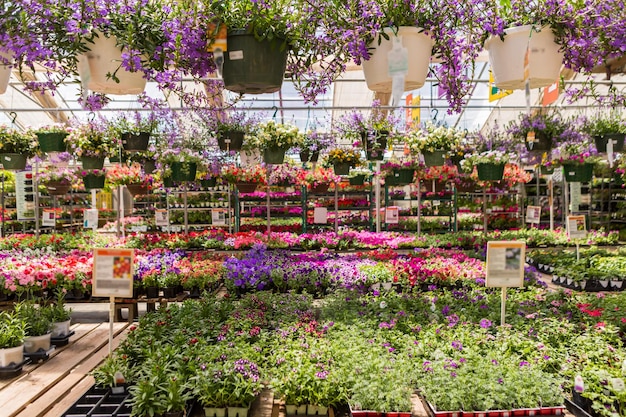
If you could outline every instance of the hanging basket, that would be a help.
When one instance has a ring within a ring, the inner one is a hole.
[[[257,189],[258,183],[254,182],[238,182],[235,184],[239,193],[253,193]]]
[[[83,177],[83,182],[86,190],[95,189],[100,189],[104,188],[106,176],[104,175],[87,174],[87,175]]]
[[[180,182],[189,181],[194,181],[196,176],[197,167],[197,163],[193,162],[181,162],[177,161],[172,163],[170,167],[172,172],[171,177],[174,181]]]
[[[50,181],[45,184],[48,194],[54,196],[64,195],[68,193],[71,187],[71,185],[69,184],[57,181]]]
[[[229,31],[227,38],[228,50],[224,55],[223,74],[224,88],[237,93],[260,94],[277,92],[281,88],[286,67],[288,49],[284,40],[278,38],[258,40],[254,35],[244,30]]]
[[[150,136],[150,132],[142,132],[137,134],[129,133],[121,133],[122,145],[124,150],[130,152],[135,152],[146,151],[148,147]]]
[[[333,166],[334,171],[335,175],[348,175],[350,171],[351,167],[351,164],[347,163],[335,163]]]
[[[350,177],[349,180],[349,184],[352,185],[358,186],[359,185],[364,185],[365,179],[365,175],[355,175],[357,176]]]
[[[12,70],[12,65],[0,65],[0,94],[4,94],[7,90],[9,83]],[[10,55],[0,51],[0,55],[6,59],[11,62],[12,60]]]
[[[142,167],[143,165],[143,170],[145,174],[152,174],[156,169],[156,162],[153,160],[147,160],[143,162]]]
[[[121,163],[121,162],[125,163],[129,159],[128,154],[127,154],[124,152],[123,151],[120,157],[119,153],[116,153],[116,155],[112,156],[109,157],[109,162],[112,163]]]
[[[166,188],[174,188],[175,186],[175,184],[173,178],[170,176],[163,178],[163,186]]]
[[[241,131],[228,131],[224,132],[220,132],[217,137],[218,143],[220,150],[225,151],[240,151],[243,145],[245,133]]]
[[[366,159],[369,161],[383,161],[384,159],[384,149],[368,149],[366,152]]]
[[[484,181],[498,181],[503,179],[504,173],[505,164],[484,163],[480,163],[476,165],[479,180]]]
[[[422,151],[423,159],[424,157],[424,162],[427,167],[441,166],[445,164],[446,151],[440,150],[430,152],[426,151]]]
[[[552,150],[553,144],[553,139],[542,132],[536,132],[534,137],[531,141],[526,137],[525,143],[527,150],[531,152],[547,152]]]
[[[287,151],[283,148],[269,148],[264,150],[263,157],[265,164],[284,164],[285,153]]]
[[[600,153],[607,153],[607,146],[610,140],[613,146],[613,152],[620,152],[624,150],[625,135],[622,133],[611,133],[607,134],[599,135],[594,135],[594,139],[597,151]]]
[[[26,166],[27,161],[27,157],[25,155],[14,153],[2,153],[0,156],[0,162],[5,170],[24,170]]]
[[[132,196],[141,195],[145,195],[149,193],[149,189],[147,185],[146,184],[138,183],[133,183],[131,184],[127,184],[126,187]]]
[[[319,151],[314,151],[312,152],[308,150],[304,150],[299,152],[299,154],[301,162],[309,162],[314,163],[318,162],[320,153]]]
[[[312,187],[308,191],[312,194],[323,194],[328,192],[330,185],[331,184],[325,183],[321,184],[316,185],[318,186]]]
[[[98,157],[82,156],[81,161],[83,169],[103,169],[105,158],[103,157]]]
[[[401,26],[398,30],[397,36],[401,38],[403,47],[408,50],[408,71],[405,77],[403,91],[408,91],[420,88],[424,85],[428,72],[434,40],[428,33],[419,28],[413,27]],[[362,62],[363,71],[368,88],[373,91],[385,93],[390,93],[392,89],[392,79],[389,75],[389,67],[388,56],[393,47],[393,41],[396,36],[391,28],[385,28],[384,32],[389,39],[380,36],[380,45],[377,39],[369,45],[368,49],[372,51],[370,59]]]
[[[210,179],[206,179],[200,180],[200,183],[203,188],[211,188],[216,186],[217,182],[217,178],[208,178]]]
[[[485,43],[485,48],[489,54],[489,60],[496,86],[501,89],[515,90],[516,89],[525,89],[524,64],[527,47],[529,51],[528,62],[529,82],[531,88],[539,88],[549,86],[559,79],[564,53],[559,51],[560,47],[555,41],[554,35],[550,26],[546,26],[537,31],[530,25],[526,25],[505,29],[504,40],[497,36],[490,36]]]
[[[563,172],[565,180],[569,182],[588,182],[592,180],[593,174],[593,169],[594,165],[589,163],[579,164],[574,163],[570,164],[563,164]]]
[[[140,71],[134,72],[127,71],[121,64],[122,60],[122,49],[117,46],[117,41],[115,35],[108,38],[101,32],[96,32],[96,36],[93,40],[93,44],[88,44],[88,51],[78,56],[78,72],[81,80],[87,84],[87,89],[91,91],[106,94],[115,94],[119,95],[130,94],[141,94],[145,89],[147,80],[144,77],[144,73]],[[116,80],[109,76],[115,73]]]
[[[68,135],[68,133],[62,132],[39,132],[35,135],[37,135],[40,150],[45,153],[56,152],[65,152],[67,148],[65,141],[65,139]]]
[[[407,185],[413,183],[415,173],[415,169],[406,168],[397,169],[393,170],[391,175],[395,180],[395,185]]]

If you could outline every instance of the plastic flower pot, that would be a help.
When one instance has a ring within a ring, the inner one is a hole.
[[[53,196],[64,195],[68,193],[70,189],[70,184],[68,184],[56,181],[50,181],[46,183],[45,184],[48,194]]]
[[[249,407],[227,407],[227,417],[247,417],[249,409]]]
[[[69,135],[65,132],[39,132],[35,135],[37,135],[40,150],[45,153],[54,152],[64,152],[68,149],[65,142],[65,138]]]
[[[238,182],[235,184],[239,193],[253,193],[256,189],[258,185],[258,183],[252,182]]]
[[[299,154],[301,162],[312,162],[310,163],[318,162],[320,153],[319,151],[310,152],[309,150],[304,150],[299,152]]]
[[[226,417],[226,408],[224,407],[204,407],[204,409],[205,417]]]
[[[243,144],[244,138],[245,133],[241,131],[235,131],[234,130],[220,133],[217,138],[220,150],[225,151],[240,151]]]
[[[280,164],[284,163],[284,159],[286,150],[283,148],[276,148],[272,147],[274,148],[269,148],[264,150],[263,157],[265,164]]]
[[[106,177],[104,175],[87,174],[83,179],[84,186],[87,190],[94,189],[100,189],[104,188]]]
[[[593,164],[579,164],[574,163],[570,164],[563,164],[563,173],[566,181],[571,182],[587,182],[592,180],[593,174]]]
[[[528,76],[531,89],[549,86],[559,79],[562,62],[564,56],[555,40],[552,30],[549,26],[533,29],[532,24],[505,29],[504,39],[499,36],[490,36],[485,43],[485,48],[489,54],[489,60],[496,86],[501,89],[507,89],[512,90],[525,88],[525,57],[528,49]]]
[[[51,333],[46,333],[48,334],[37,336],[30,336],[25,338],[24,343],[24,353],[30,354],[35,353],[41,351],[48,351],[51,346]]]
[[[59,338],[67,336],[70,334],[71,319],[61,322],[57,322],[53,323],[53,327],[51,333],[51,338]]]
[[[446,152],[442,150],[431,151],[433,152],[426,151],[422,151],[423,159],[424,157],[424,162],[427,167],[440,166],[445,165],[445,158]]]
[[[21,345],[16,347],[10,348],[4,348],[0,349],[0,366],[2,368],[20,364],[23,362],[24,347],[25,346]]]
[[[148,194],[149,191],[148,186],[142,183],[133,183],[131,184],[127,184],[126,187],[130,193],[134,196],[139,195],[143,195]]]
[[[228,50],[224,56],[223,72],[224,88],[237,93],[259,94],[276,92],[281,88],[286,67],[288,49],[283,40],[278,38],[259,40],[252,34],[244,29],[229,31],[227,38]]]
[[[148,174],[152,174],[156,169],[156,162],[153,160],[145,160],[142,164],[144,173]]]
[[[196,176],[197,167],[197,163],[193,162],[180,162],[178,161],[171,164],[171,171],[172,173],[171,178],[175,181],[181,182],[188,181],[194,181]]]
[[[147,150],[149,142],[150,136],[150,132],[142,132],[137,134],[129,133],[121,133],[122,145],[124,150],[130,152],[136,152],[143,151]]]
[[[606,153],[609,141],[611,141],[613,149],[613,152],[619,152],[623,151],[624,147],[625,138],[625,134],[619,133],[608,133],[610,134],[598,135],[594,135],[594,140],[596,148],[599,153]]]
[[[477,167],[477,171],[479,180],[484,181],[497,181],[502,180],[504,173],[505,164],[485,163],[478,163],[476,167]]]
[[[414,178],[415,170],[410,168],[402,168],[400,169],[396,169],[392,171],[392,175],[395,179],[397,185],[407,185],[412,183]]]
[[[350,171],[351,165],[352,164],[346,163],[334,163],[333,167],[335,175],[348,175]]]
[[[25,155],[14,153],[2,153],[0,156],[0,162],[5,170],[24,170],[26,166],[27,158]]]
[[[365,179],[365,175],[355,175],[357,176],[350,177],[349,180],[349,184],[357,186],[358,185],[364,185]]]
[[[215,187],[217,183],[217,179],[215,178],[210,178],[208,179],[200,180],[200,183],[203,188],[210,188]]]
[[[553,144],[553,139],[542,132],[536,132],[534,137],[531,141],[526,137],[525,143],[527,150],[533,152],[546,152],[552,150]]]
[[[315,186],[310,188],[310,193],[315,194],[322,194],[328,192],[328,191],[330,184],[319,184]]]
[[[81,156],[81,161],[83,169],[103,169],[105,158],[103,157]]]

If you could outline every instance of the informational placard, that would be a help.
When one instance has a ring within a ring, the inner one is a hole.
[[[528,206],[526,210],[526,223],[537,224],[541,223],[540,222],[541,210],[541,206]]]
[[[86,228],[91,228],[95,230],[98,226],[98,209],[85,209],[84,212],[84,218],[83,227]]]
[[[169,211],[166,209],[159,209],[155,210],[155,225],[161,227],[168,226],[169,224]]]
[[[390,206],[385,208],[385,223],[390,224],[398,224],[399,220],[399,207],[397,206]]]
[[[586,238],[587,234],[586,219],[584,215],[571,215],[567,217],[567,234],[570,239],[579,239]]]
[[[212,210],[211,208],[212,221],[212,225],[217,226],[223,226],[227,225],[226,218],[226,216],[227,210],[222,208],[213,208]]]
[[[17,219],[20,221],[31,220],[35,220],[35,211],[34,194],[32,172],[28,171],[15,172],[16,211],[17,213]]]
[[[49,226],[53,227],[56,225],[55,216],[55,211],[53,210],[43,210],[42,217],[42,226],[47,227],[45,226]]]
[[[93,281],[92,285],[93,295],[99,297],[132,297],[133,293],[134,249],[125,249],[95,248],[93,259]]]
[[[486,270],[486,287],[523,287],[523,281],[526,243],[519,241],[489,241],[487,245]]]
[[[327,224],[328,220],[328,209],[325,207],[315,207],[314,210],[314,223],[317,224]]]

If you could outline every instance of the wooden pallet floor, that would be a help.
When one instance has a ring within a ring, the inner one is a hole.
[[[75,334],[71,336],[67,345],[55,349],[46,362],[26,364],[21,374],[11,379],[0,379],[0,417],[59,417],[77,401],[94,383],[93,377],[88,374],[108,356],[109,323],[80,323],[71,327]],[[129,323],[114,323],[114,349],[125,337]]]

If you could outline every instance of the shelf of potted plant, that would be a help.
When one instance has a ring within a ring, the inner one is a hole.
[[[31,131],[22,132],[12,127],[0,125],[0,162],[5,170],[23,170],[26,166],[28,158],[34,156],[38,149],[38,144],[36,136]]]

